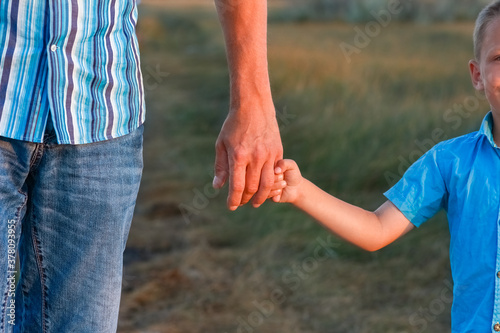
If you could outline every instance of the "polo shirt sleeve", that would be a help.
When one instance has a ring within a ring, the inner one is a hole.
[[[405,173],[400,181],[384,194],[405,216],[409,221],[417,227],[435,215],[444,206],[447,195],[446,185],[438,164],[438,156],[439,150],[435,146],[414,163]]]

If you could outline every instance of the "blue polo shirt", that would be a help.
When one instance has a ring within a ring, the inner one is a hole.
[[[437,144],[409,168],[400,181],[384,194],[417,228],[443,208],[447,213],[451,237],[450,248],[450,259],[454,286],[453,290],[454,298],[452,308],[452,332],[500,332],[500,230],[497,226],[500,222],[500,150],[493,140],[493,119],[491,112],[486,115],[479,131]]]

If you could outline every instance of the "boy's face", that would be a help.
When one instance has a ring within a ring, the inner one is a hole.
[[[480,52],[480,59],[476,60],[471,60],[469,64],[473,85],[475,89],[484,91],[492,109],[494,120],[500,120],[500,17],[498,17],[489,23],[485,32],[484,38]]]

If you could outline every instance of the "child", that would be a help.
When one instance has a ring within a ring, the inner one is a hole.
[[[474,88],[484,91],[492,109],[486,116],[479,131],[437,144],[409,168],[401,180],[385,194],[388,200],[373,213],[346,203],[324,192],[307,180],[303,178],[295,162],[291,160],[280,160],[276,166],[276,181],[271,194],[275,202],[289,202],[309,214],[334,233],[360,247],[369,251],[375,251],[389,244],[430,218],[443,208],[447,211],[451,236],[450,256],[454,287],[454,299],[452,309],[452,332],[500,332],[500,227],[500,148],[500,44],[500,0],[496,0],[479,14],[474,34],[475,60],[470,60],[469,67]]]

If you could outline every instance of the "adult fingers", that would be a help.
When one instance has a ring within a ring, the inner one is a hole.
[[[266,162],[261,170],[260,179],[260,183],[258,191],[255,195],[252,203],[255,208],[259,207],[268,197],[274,183],[274,176],[275,178],[274,169],[274,161],[272,162]]]
[[[246,180],[245,187],[240,204],[243,205],[249,202],[250,200],[259,189],[260,179],[260,175],[262,166],[251,165],[249,164],[246,169]]]
[[[214,172],[213,187],[217,189],[223,187],[227,179],[229,171],[228,157],[227,153],[226,148],[223,143],[221,143],[218,141],[216,145],[216,155],[214,168]]]
[[[234,157],[228,156],[229,166],[229,181],[228,206],[229,209],[234,211],[241,205],[243,193],[245,189],[245,182],[246,172],[247,166],[246,159],[242,157],[237,154],[234,154]]]

